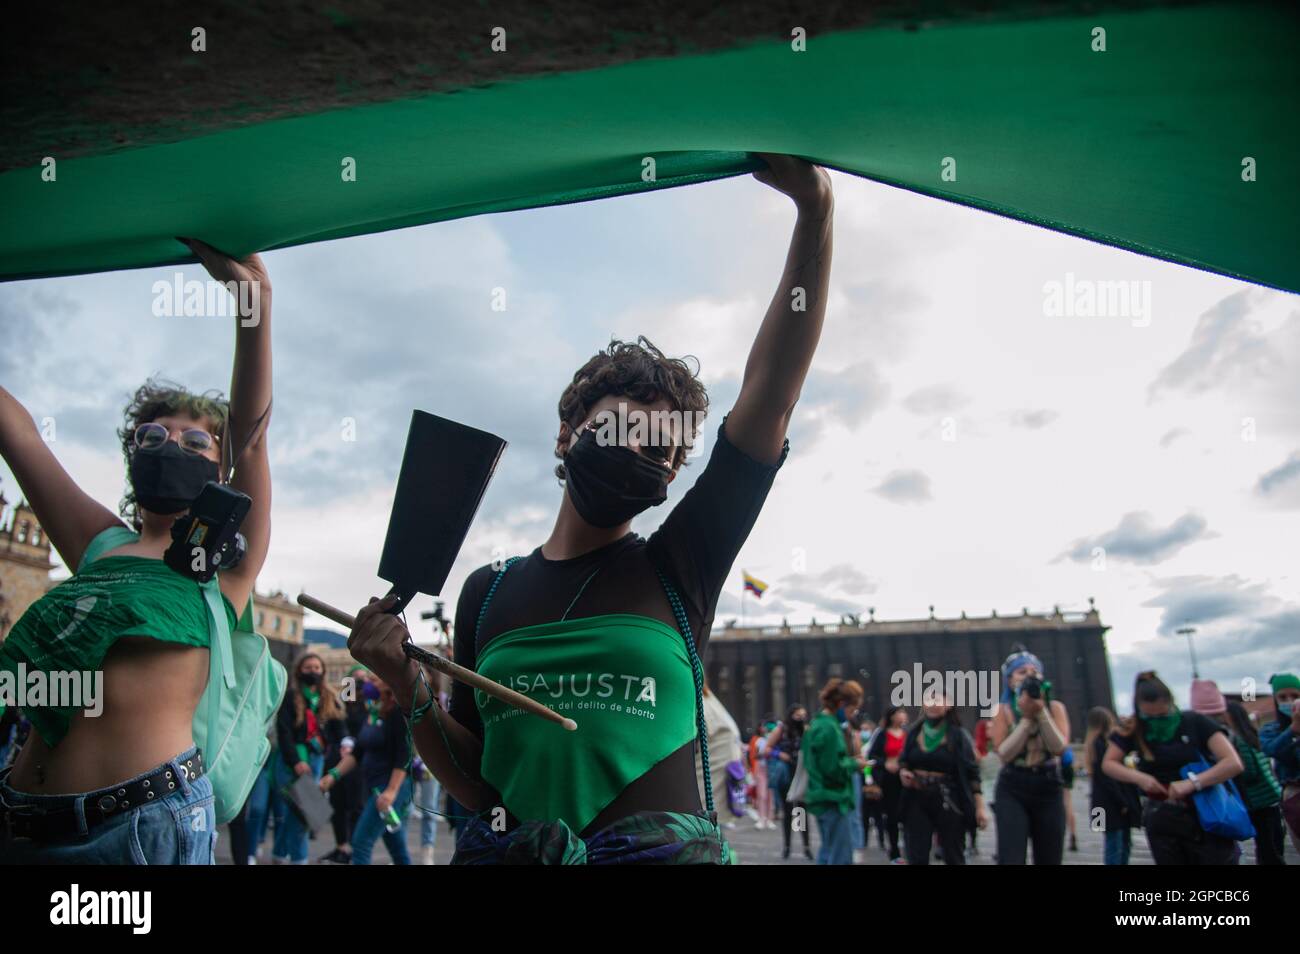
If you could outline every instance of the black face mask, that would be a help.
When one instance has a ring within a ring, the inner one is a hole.
[[[634,451],[618,445],[599,445],[595,431],[588,429],[582,433],[565,458],[566,482],[569,496],[580,516],[591,525],[602,528],[616,527],[652,506],[656,506],[666,501],[669,470]]]
[[[314,672],[301,672],[299,675],[299,681],[306,686],[313,687],[317,685],[321,680],[321,674]]]
[[[928,725],[932,727],[937,727],[940,723],[945,722],[946,716],[926,716],[925,720]]]
[[[187,510],[198,496],[207,482],[217,482],[219,478],[219,464],[204,457],[184,452],[176,442],[169,440],[156,450],[137,449],[130,463],[130,478],[137,503],[142,509],[159,514],[173,514]]]

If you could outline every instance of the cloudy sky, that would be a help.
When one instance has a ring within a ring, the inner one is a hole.
[[[1300,663],[1300,301],[1294,296],[1152,260],[835,173],[837,212],[832,294],[823,340],[790,434],[791,452],[719,606],[718,623],[738,613],[741,568],[772,584],[762,603],[746,600],[746,621],[801,622],[874,607],[879,620],[1003,612],[1085,609],[1093,596],[1106,624],[1118,705],[1126,707],[1134,671],[1153,665],[1182,693],[1191,674],[1179,626],[1194,624],[1202,672],[1228,689]],[[458,221],[267,254],[275,291],[274,540],[260,584],[354,608],[387,588],[375,575],[411,409],[417,407],[501,434],[510,445],[444,594],[453,604],[465,574],[497,553],[525,553],[546,539],[561,491],[551,474],[557,398],[576,367],[612,337],[647,336],[668,353],[697,355],[713,404],[701,450],[709,453],[719,420],[734,400],[749,346],[779,276],[795,213],[788,200],[746,177],[652,194]],[[128,392],[157,372],[196,389],[227,388],[234,333],[221,319],[153,317],[153,282],[174,276],[173,268],[0,285],[0,381],[40,419],[54,419],[56,455],[92,495],[115,505],[125,481],[115,433]],[[1149,291],[1150,314],[1083,317],[1054,314],[1045,288],[1073,281],[1127,281]],[[638,519],[633,528],[647,535],[704,465],[699,458],[672,487],[669,504]],[[13,476],[0,464],[1,490],[16,497]],[[506,290],[506,311],[491,308],[496,288]]]

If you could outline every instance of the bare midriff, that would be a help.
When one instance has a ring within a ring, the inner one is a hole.
[[[19,792],[44,795],[85,793],[108,787],[141,774],[193,747],[192,720],[208,680],[209,650],[142,637],[124,637],[116,641],[103,661],[102,709],[97,717],[78,711],[60,743],[52,749],[34,730],[16,760],[8,783]]]

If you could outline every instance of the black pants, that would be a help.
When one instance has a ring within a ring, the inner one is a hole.
[[[869,847],[873,824],[876,830],[878,842],[883,849],[884,845],[884,837],[885,825],[882,799],[871,799],[864,794],[862,800],[862,818],[864,837],[864,847]]]
[[[1160,802],[1147,799],[1143,813],[1143,824],[1155,865],[1231,865],[1237,863],[1239,853],[1235,842],[1230,838],[1205,832],[1201,827],[1194,807],[1189,804],[1168,801]]]
[[[899,831],[902,820],[900,816],[900,801],[902,793],[901,782],[897,774],[883,770],[876,776],[883,792],[883,797],[880,802],[883,823],[888,842],[889,858],[893,860],[901,857],[899,846]]]
[[[363,798],[363,784],[360,771],[355,770],[339,779],[331,788],[329,797],[333,812],[331,823],[333,829],[336,845],[350,845],[352,833],[360,817],[360,813],[366,799]]]
[[[1250,811],[1249,816],[1256,830],[1256,864],[1261,865],[1285,865],[1284,854],[1285,831],[1280,806],[1275,805]]]
[[[1048,772],[1036,772],[1005,765],[999,774],[996,785],[994,811],[997,828],[998,865],[1023,865],[1027,862],[1029,843],[1033,845],[1033,864],[1038,865],[1061,865],[1063,856],[1066,821],[1061,782],[1055,774]]]
[[[932,786],[927,788],[909,792],[905,800],[903,823],[907,864],[912,865],[929,865],[934,835],[938,834],[944,860],[947,865],[965,865],[966,817],[946,800],[939,786]]]
[[[247,865],[251,853],[250,835],[246,822],[247,800],[238,815],[230,821],[228,826],[234,865]]]

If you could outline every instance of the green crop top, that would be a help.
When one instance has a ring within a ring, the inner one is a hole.
[[[129,555],[96,558],[102,553],[138,540],[139,536],[122,526],[106,529],[90,542],[77,573],[49,591],[22,615],[0,648],[0,672],[12,673],[14,679],[34,673],[98,671],[113,644],[121,637],[148,637],[171,643],[206,648],[210,647],[210,614],[201,584],[178,573],[158,559]],[[77,706],[28,706],[23,711],[43,740],[53,748],[66,735]],[[230,601],[221,596],[232,632],[238,618]]]

